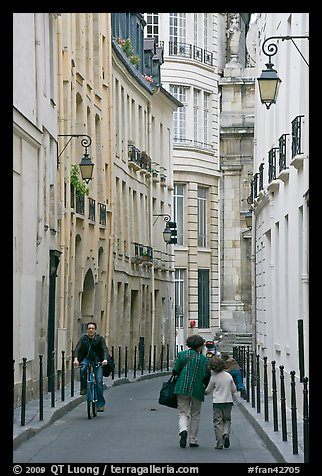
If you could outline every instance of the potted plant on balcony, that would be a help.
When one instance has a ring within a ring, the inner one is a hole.
[[[70,182],[76,191],[76,194],[79,195],[83,196],[89,194],[89,188],[80,180],[79,176],[80,172],[79,167],[77,164],[73,164],[71,167]]]

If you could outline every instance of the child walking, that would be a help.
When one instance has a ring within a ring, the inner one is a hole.
[[[206,395],[212,392],[213,398],[213,419],[216,441],[215,449],[229,448],[230,444],[231,413],[233,404],[233,395],[237,390],[232,375],[224,370],[225,366],[225,362],[219,357],[214,357],[209,360],[209,367],[211,371],[211,376],[208,385],[205,390]]]

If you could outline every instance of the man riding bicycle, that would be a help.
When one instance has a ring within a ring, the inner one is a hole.
[[[75,355],[73,363],[76,367],[82,364],[80,368],[80,380],[81,384],[80,395],[86,395],[87,375],[87,368],[90,362],[95,362],[93,363],[101,362],[103,366],[108,364],[108,349],[104,337],[96,333],[97,326],[95,322],[90,322],[86,324],[86,332],[80,339],[75,348]],[[100,365],[94,367],[95,376],[97,385],[97,397],[96,408],[97,412],[104,412],[105,402],[103,390],[103,367]]]

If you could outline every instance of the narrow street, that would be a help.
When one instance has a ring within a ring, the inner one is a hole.
[[[199,448],[192,448],[188,446],[184,449],[179,447],[177,410],[158,405],[158,395],[163,381],[168,379],[168,375],[160,377],[111,387],[105,391],[107,405],[104,413],[99,413],[95,419],[87,420],[86,403],[82,403],[52,424],[19,446],[13,453],[13,463],[20,463],[173,463],[273,463],[277,462],[236,404],[232,412],[231,445],[229,449],[214,450],[215,442],[212,418],[212,396],[206,396],[202,407],[199,431]]]

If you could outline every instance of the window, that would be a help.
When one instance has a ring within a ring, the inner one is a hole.
[[[176,269],[175,272],[175,328],[183,328],[184,326],[184,283],[185,271],[182,269]]]
[[[169,24],[170,28],[169,35],[169,41],[172,42],[177,43],[175,42],[184,43],[186,42],[186,13],[169,13]]]
[[[194,45],[197,46],[198,46],[198,36],[199,38],[198,31],[198,13],[194,13]]]
[[[204,141],[204,145],[205,147],[208,143],[208,138],[209,118],[209,101],[210,95],[206,93],[204,95],[204,125],[203,129],[204,131],[204,135],[203,139]]]
[[[155,38],[158,44],[159,38],[158,34],[159,30],[158,13],[147,13],[145,18],[147,23],[146,28],[146,37],[149,38]]]
[[[199,269],[198,272],[198,328],[201,329],[205,328],[209,328],[209,270],[203,269]]]
[[[194,120],[193,118],[194,136],[194,142],[197,143],[198,139],[199,117],[198,119],[199,113],[199,103],[200,91],[196,89],[194,89],[193,92],[193,114]]]
[[[204,13],[204,29],[203,27],[204,33],[204,49],[207,50],[208,48],[208,14],[206,13]]]
[[[173,123],[174,133],[173,131],[174,142],[178,142],[182,141],[186,139],[186,124],[187,106],[188,108],[187,101],[187,92],[188,88],[183,86],[174,85],[170,85],[170,93],[177,99],[183,103],[183,107],[178,108],[173,114]]]
[[[203,247],[207,247],[207,238],[206,234],[207,228],[207,189],[204,187],[198,187],[198,246]]]
[[[184,185],[176,183],[174,185],[174,220],[177,224],[177,245],[184,245],[183,235],[184,237]]]

